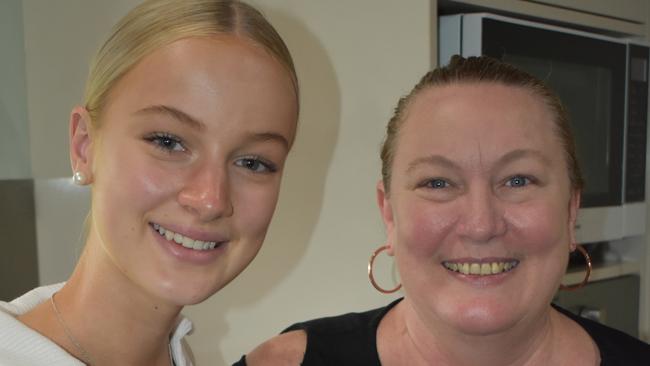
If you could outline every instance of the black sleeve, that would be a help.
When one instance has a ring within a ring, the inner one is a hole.
[[[554,308],[580,325],[591,337],[599,348],[601,359],[601,366],[650,366],[650,345],[638,339],[620,331],[606,326],[602,324],[576,315],[554,304]]]
[[[282,333],[298,330],[304,330],[307,335],[307,343],[302,365],[309,366],[351,365],[358,366],[381,366],[376,345],[376,334],[379,323],[389,310],[402,300],[401,297],[385,307],[359,313],[349,313],[337,316],[317,319],[295,324],[286,329]]]
[[[246,365],[245,354],[240,360],[232,364],[232,366],[246,366],[247,364]]]

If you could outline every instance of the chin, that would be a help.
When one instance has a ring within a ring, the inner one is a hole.
[[[481,303],[467,304],[460,306],[457,304],[452,304],[448,307],[449,311],[445,312],[448,323],[453,327],[464,334],[485,336],[486,335],[497,334],[511,328],[517,324],[517,318],[515,309],[508,308],[508,307],[498,303],[490,303],[483,301]]]
[[[167,281],[165,282],[161,282],[156,288],[150,289],[154,296],[162,300],[167,303],[182,307],[201,303],[216,293],[228,283],[202,283],[199,281]]]
[[[199,292],[183,291],[178,291],[170,294],[164,298],[165,301],[176,306],[182,307],[186,306],[195,305],[201,303],[206,300],[219,291],[218,289],[216,290],[207,292],[203,291]]]

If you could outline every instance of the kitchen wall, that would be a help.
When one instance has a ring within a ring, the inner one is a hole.
[[[31,174],[29,148],[29,126],[27,122],[25,67],[25,61],[22,8],[20,0],[8,0],[0,2],[0,44],[1,48],[0,56],[0,126],[0,180],[29,178]]]
[[[30,178],[31,174],[29,147],[29,126],[27,117],[23,20],[21,0],[7,0],[0,2],[0,217],[3,250],[0,259],[0,279],[12,279],[0,282],[0,299],[9,299],[38,284],[38,272],[36,256],[36,245],[33,182]]]
[[[196,329],[190,340],[199,364],[220,365],[229,364],[257,344],[293,322],[313,317],[380,306],[397,296],[383,296],[373,290],[367,281],[366,266],[370,253],[384,241],[383,230],[375,203],[375,184],[379,177],[379,146],[385,125],[398,98],[407,91],[429,67],[435,33],[430,29],[435,9],[430,0],[410,0],[407,5],[391,0],[321,1],[286,0],[253,0],[254,4],[263,10],[285,38],[295,58],[299,75],[303,102],[298,137],[288,163],[279,205],[266,242],[257,259],[238,279],[205,303],[187,308],[185,313],[195,321]],[[63,280],[70,273],[81,246],[79,235],[87,207],[88,190],[72,189],[67,179],[70,173],[67,149],[67,125],[69,109],[80,101],[89,59],[114,22],[136,4],[138,0],[23,0],[23,9],[31,166],[35,182],[37,229],[41,284]],[[391,282],[390,261],[384,257],[377,267],[387,269],[382,281]]]

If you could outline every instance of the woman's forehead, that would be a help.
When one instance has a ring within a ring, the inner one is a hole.
[[[422,91],[410,106],[399,134],[397,151],[407,151],[411,153],[466,154],[490,152],[497,155],[514,150],[537,150],[546,155],[554,156],[557,150],[562,150],[560,140],[556,137],[552,113],[540,97],[523,88],[491,83],[480,83],[468,84],[464,83],[438,87],[432,87]]]

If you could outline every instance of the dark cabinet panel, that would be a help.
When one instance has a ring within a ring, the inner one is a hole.
[[[38,266],[36,236],[36,227],[34,197],[34,188],[32,180],[0,180],[0,300],[6,301],[12,299],[33,288],[38,286]]]
[[[634,336],[638,338],[639,316],[639,292],[640,280],[638,275],[627,275],[594,282],[574,292],[559,291],[553,302],[577,314],[600,322]]]

